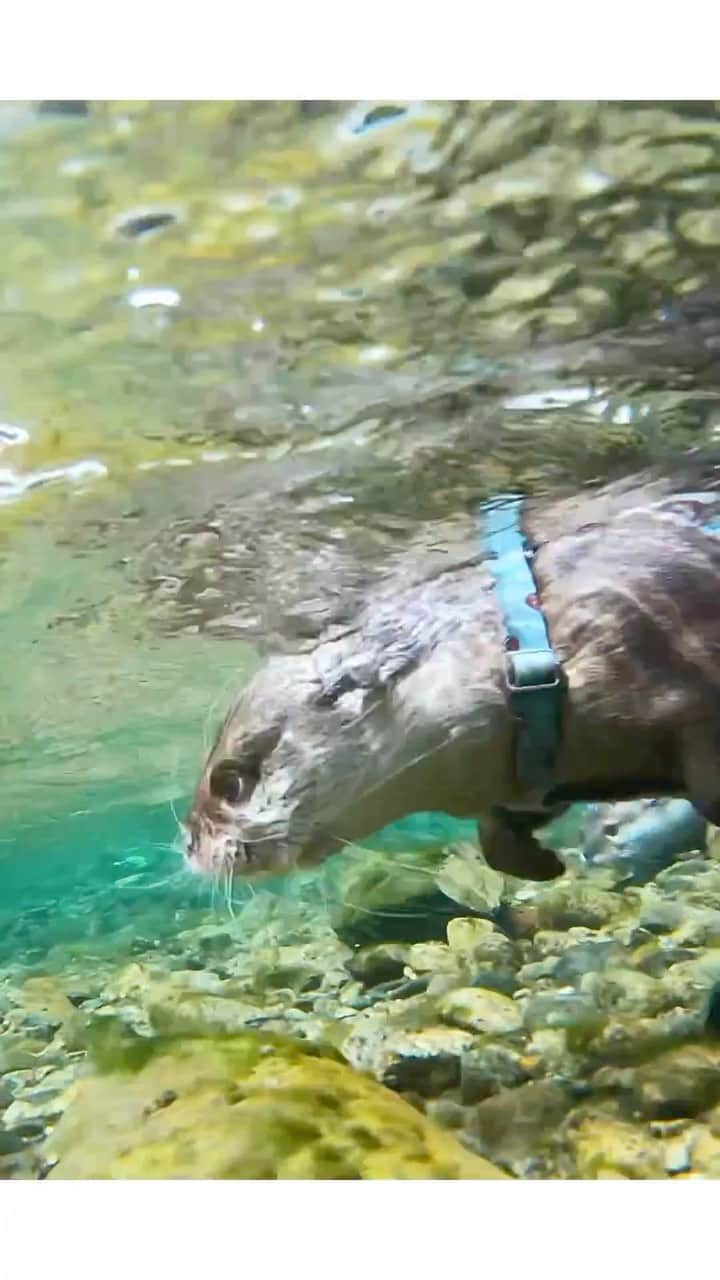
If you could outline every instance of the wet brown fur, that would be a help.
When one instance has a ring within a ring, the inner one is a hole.
[[[285,796],[280,785],[263,800],[268,835],[252,846],[253,831],[266,829],[246,803],[252,787],[230,808],[212,795],[211,774],[218,761],[252,756],[259,773],[291,723],[286,764],[291,773],[306,723],[309,735],[301,758],[310,788],[320,784],[312,769],[329,770],[338,816],[327,799],[322,800],[333,819],[323,830],[355,839],[420,806],[480,817],[485,857],[493,866],[529,878],[549,878],[562,872],[562,863],[536,840],[534,832],[555,805],[572,800],[684,793],[711,822],[720,820],[720,540],[702,530],[711,511],[672,495],[709,485],[691,474],[673,479],[645,475],[550,504],[528,503],[524,525],[538,547],[534,569],[551,638],[567,679],[562,744],[553,792],[544,796],[527,795],[514,777],[511,725],[503,690],[503,630],[491,581],[482,562],[451,571],[439,588],[415,586],[403,597],[395,585],[367,610],[343,641],[318,646],[312,666],[299,668],[298,688],[291,667],[270,685],[254,682],[232,708],[204,767],[188,820],[190,862],[209,870],[202,840],[221,831],[233,832],[233,871],[251,871],[255,860],[273,871],[320,858],[339,846],[321,833],[282,843],[292,824],[280,805],[274,818],[272,795]],[[362,739],[355,756],[341,754],[345,720],[323,724],[316,711],[324,699],[341,708],[344,688],[362,690],[378,723],[378,738]],[[385,618],[392,639],[394,621],[415,611],[418,619],[406,656],[382,674],[351,678],[353,654],[370,652],[375,664],[385,640],[378,618]],[[395,751],[401,763],[394,782],[378,782],[346,800],[354,769],[362,773],[368,743],[388,744],[388,770]],[[398,738],[411,729],[426,753],[403,763]],[[264,717],[263,702],[275,687],[286,689],[290,718],[277,706]],[[240,859],[237,850],[261,850],[264,839],[267,857]],[[455,702],[457,742],[452,735]]]

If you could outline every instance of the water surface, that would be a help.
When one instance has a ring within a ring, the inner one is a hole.
[[[509,484],[540,493],[622,472],[713,439],[719,424],[716,355],[720,331],[713,287],[720,236],[720,116],[714,103],[114,103],[5,105],[0,116],[0,583],[2,834],[0,838],[0,930],[6,957],[36,965],[50,947],[88,936],[112,936],[119,952],[209,908],[208,890],[177,875],[173,806],[181,812],[227,697],[251,672],[265,646],[306,644],[325,622],[342,617],[408,546],[430,546],[441,524],[467,522],[468,503]]]

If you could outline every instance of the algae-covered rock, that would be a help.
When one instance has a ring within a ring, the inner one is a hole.
[[[81,1082],[76,1096],[46,1145],[46,1158],[56,1162],[49,1177],[67,1179],[197,1178],[248,1179],[498,1178],[504,1175],[490,1163],[465,1151],[454,1137],[435,1126],[404,1100],[341,1063],[304,1052],[290,1042],[260,1034],[246,1034],[225,1039],[160,1041],[134,1045],[135,1059]]]
[[[400,856],[366,850],[357,858],[348,855],[339,870],[330,918],[334,930],[342,941],[350,945],[361,945],[375,941],[416,942],[444,938],[448,920],[468,913],[468,907],[463,907],[438,887],[436,878],[447,857],[442,849],[406,851]]]
[[[18,994],[20,1016],[24,1027],[38,1034],[47,1033],[47,1039],[56,1031],[61,1032],[63,1041],[69,1051],[82,1047],[86,1018],[72,1003],[55,978],[48,976],[35,976],[26,980]]]
[[[499,906],[505,893],[505,877],[478,859],[478,850],[473,846],[459,845],[450,853],[437,875],[437,885],[451,900],[483,914],[492,914]]]
[[[534,904],[536,909],[539,928],[549,930],[565,930],[573,927],[600,928],[622,913],[625,908],[625,896],[600,887],[590,881],[568,877],[555,882],[538,894]]]

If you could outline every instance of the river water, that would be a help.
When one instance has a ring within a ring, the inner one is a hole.
[[[209,891],[178,874],[173,808],[180,814],[227,698],[270,646],[302,644],[348,609],[408,546],[430,546],[437,521],[465,520],[469,501],[512,484],[540,493],[632,470],[645,461],[712,441],[720,427],[716,357],[720,315],[713,291],[720,240],[720,116],[715,103],[528,102],[12,103],[0,110],[0,652],[0,940],[0,958],[35,965],[56,945],[108,934],[120,952],[210,908]]]

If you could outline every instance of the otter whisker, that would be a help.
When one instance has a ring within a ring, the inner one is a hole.
[[[235,913],[233,908],[232,893],[232,882],[233,878],[232,867],[232,863],[227,863],[225,873],[225,889],[226,903],[229,915],[235,919]]]
[[[409,864],[401,861],[393,854],[390,861],[393,868],[397,867],[412,872],[416,872],[420,875],[424,875],[431,879],[435,879],[436,871],[420,865]],[[343,838],[330,832],[329,834],[333,840],[335,840],[352,850],[356,850],[360,853],[375,854],[379,852],[361,844],[343,839]]]
[[[387,919],[427,919],[427,911],[415,912],[407,911],[402,909],[398,911],[384,910],[377,908],[372,908],[364,906],[351,900],[347,895],[343,895],[343,903],[349,906],[354,911],[370,916]]]

